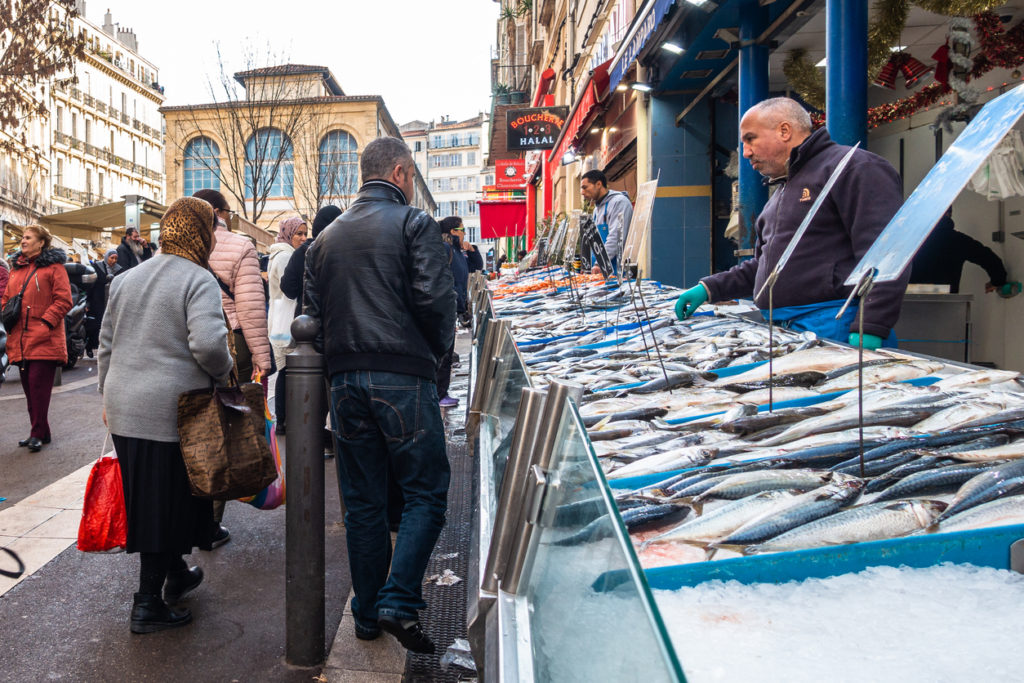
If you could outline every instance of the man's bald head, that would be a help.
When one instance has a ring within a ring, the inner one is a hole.
[[[769,178],[780,177],[786,174],[791,150],[801,144],[813,132],[810,116],[799,103],[789,98],[779,97],[763,101],[748,109],[741,120],[740,129],[744,157],[749,159],[755,170]]]

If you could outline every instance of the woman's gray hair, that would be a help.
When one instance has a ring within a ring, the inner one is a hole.
[[[365,146],[360,159],[360,168],[363,180],[378,179],[388,179],[395,167],[412,159],[412,153],[408,146],[401,139],[392,137],[381,137],[375,139]]]
[[[788,122],[800,131],[808,133],[812,131],[812,123],[809,113],[795,100],[785,97],[777,97],[762,101],[752,107],[748,112],[757,111],[771,120],[775,126],[783,122]]]

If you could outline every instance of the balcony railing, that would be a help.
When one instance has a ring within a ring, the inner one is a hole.
[[[84,142],[61,132],[55,132],[55,143],[69,147],[86,153],[109,164],[116,165],[127,170],[159,182],[163,179],[163,175],[144,166],[116,155],[109,151]]]

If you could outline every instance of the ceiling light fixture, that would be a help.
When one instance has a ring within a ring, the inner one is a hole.
[[[654,88],[650,85],[646,83],[640,82],[636,82],[631,84],[632,89],[642,92],[648,93],[653,91]]]
[[[678,55],[683,53],[685,51],[684,48],[673,42],[667,41],[661,44],[661,48],[667,51]]]
[[[624,82],[620,82],[616,88],[616,91],[621,92],[625,92],[625,91],[629,90],[629,85]]]

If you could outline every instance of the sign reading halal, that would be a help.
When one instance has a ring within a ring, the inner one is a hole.
[[[509,110],[506,112],[507,120],[507,151],[517,151],[554,148],[556,139],[565,123],[567,112],[567,107],[544,107]]]

